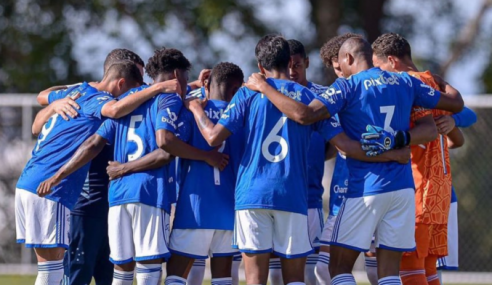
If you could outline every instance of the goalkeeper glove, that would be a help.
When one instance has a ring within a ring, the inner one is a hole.
[[[377,126],[369,125],[365,128],[367,132],[361,135],[362,139],[360,141],[362,145],[362,149],[365,151],[367,156],[375,156],[380,154],[388,150],[393,149],[398,149],[408,145],[410,142],[410,135],[408,131],[402,131],[390,132],[383,129]]]

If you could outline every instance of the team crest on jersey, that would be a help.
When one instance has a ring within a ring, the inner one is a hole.
[[[372,87],[384,85],[399,85],[399,79],[394,75],[389,76],[391,77],[385,77],[382,73],[379,77],[375,78],[368,79],[364,80],[364,86],[367,91],[370,87]]]

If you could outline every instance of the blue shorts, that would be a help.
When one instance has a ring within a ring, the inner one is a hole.
[[[97,285],[109,285],[112,283],[114,266],[109,259],[110,252],[108,236],[108,224],[107,217],[91,217],[75,215],[71,215],[71,224],[70,233],[71,239],[68,250],[66,252],[64,261],[65,265],[65,271],[64,284],[89,284],[94,276]]]

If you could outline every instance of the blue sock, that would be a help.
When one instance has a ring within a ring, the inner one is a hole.
[[[340,274],[332,278],[332,285],[356,285],[355,279],[354,278],[352,274]]]
[[[378,285],[400,285],[402,284],[401,280],[399,276],[389,276],[382,278],[378,280]]]

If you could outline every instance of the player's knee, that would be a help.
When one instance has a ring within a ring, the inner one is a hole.
[[[130,263],[120,264],[115,264],[114,268],[115,270],[124,271],[134,271],[135,267],[135,262],[128,262]]]

